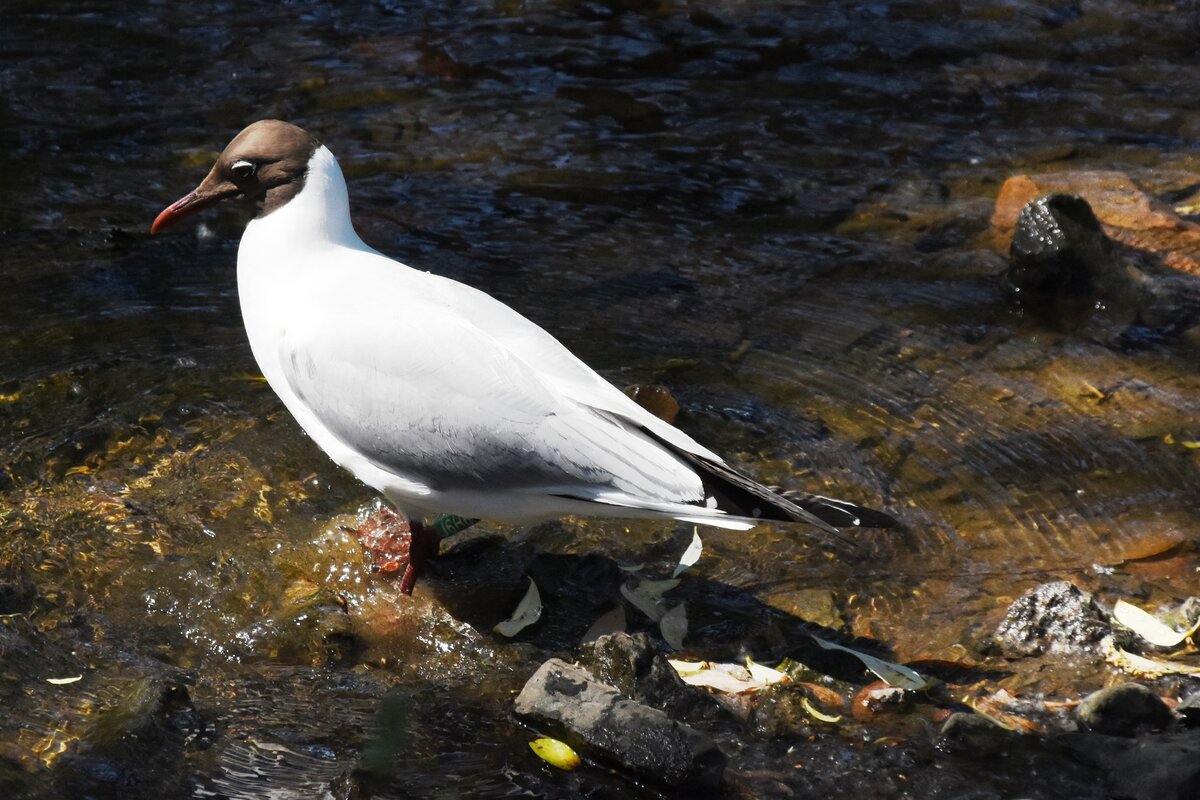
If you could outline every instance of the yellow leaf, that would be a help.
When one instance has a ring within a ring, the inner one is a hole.
[[[822,713],[813,705],[807,696],[802,698],[802,706],[814,719],[831,724],[839,722],[842,718],[840,715],[835,716]]]
[[[552,738],[544,737],[530,742],[530,747],[538,757],[555,767],[568,771],[577,767],[581,762],[580,757],[570,746],[563,742]]]

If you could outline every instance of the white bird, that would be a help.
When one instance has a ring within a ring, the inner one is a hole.
[[[251,124],[231,141],[199,187],[158,214],[151,233],[222,200],[245,203],[255,213],[240,241],[237,272],[241,309],[254,356],[267,381],[304,430],[338,464],[381,493],[413,524],[414,553],[422,515],[442,513],[515,522],[579,515],[669,519],[746,530],[762,519],[809,523],[830,532],[833,525],[887,527],[895,522],[885,514],[811,494],[793,502],[743,475],[680,430],[652,415],[591,369],[544,330],[498,300],[467,285],[404,265],[364,245],[352,226],[345,181],[334,155],[303,129],[275,119]]]

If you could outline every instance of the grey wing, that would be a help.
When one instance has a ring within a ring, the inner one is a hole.
[[[381,468],[438,490],[531,491],[589,496],[611,492],[658,502],[699,502],[703,489],[694,471],[667,449],[617,418],[572,399],[555,387],[553,379],[467,320],[440,307],[405,307],[401,313],[372,313],[369,300],[359,315],[336,315],[354,323],[332,331],[316,320],[290,331],[281,344],[281,365],[290,388],[328,431]]]

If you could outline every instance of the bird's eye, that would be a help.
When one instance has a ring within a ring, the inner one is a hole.
[[[249,178],[255,173],[256,167],[253,163],[245,160],[238,160],[231,165],[230,171],[234,178],[241,180]]]

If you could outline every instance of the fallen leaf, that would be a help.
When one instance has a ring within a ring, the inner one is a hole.
[[[534,753],[540,758],[555,767],[568,771],[572,770],[581,764],[580,756],[568,745],[560,740],[545,737],[531,741],[530,746]]]
[[[641,579],[635,579],[632,585],[628,583],[621,585],[620,590],[623,596],[648,617],[656,622],[661,620],[666,611],[662,603],[663,594],[679,585],[680,579],[674,579],[656,581]]]
[[[810,716],[817,720],[831,724],[839,722],[842,718],[840,715],[835,716],[822,713],[815,707],[807,696],[804,696],[801,701],[802,706]]]
[[[768,685],[792,680],[790,676],[785,673],[780,671],[755,662],[748,658],[746,660],[746,667],[752,678],[763,685]]]
[[[810,682],[797,682],[808,694],[824,706],[834,706],[839,708],[844,707],[845,701],[841,694],[831,688]]]
[[[913,691],[920,691],[928,687],[928,681],[917,672],[909,667],[880,659],[870,655],[836,643],[827,641],[817,636],[811,636],[813,640],[824,649],[843,651],[856,657],[872,672],[890,686]]]
[[[668,662],[677,673],[682,677],[696,674],[710,667],[709,662],[703,661],[696,662],[690,661],[672,659],[668,659]]]
[[[698,534],[698,528],[694,528],[692,541],[681,557],[672,574],[672,578],[676,578],[687,569],[696,563],[702,555],[702,542]]]
[[[684,602],[680,603],[665,613],[659,621],[660,631],[664,639],[673,650],[683,649],[683,642],[688,630],[688,621]]]
[[[1111,637],[1106,637],[1102,644],[1104,654],[1107,661],[1117,667],[1141,676],[1155,678],[1173,674],[1188,675],[1200,675],[1200,666],[1179,663],[1161,660],[1152,659],[1130,653],[1113,644]]]
[[[792,680],[787,674],[755,663],[747,658],[747,668],[733,663],[695,662],[668,660],[684,682],[690,685],[706,687],[728,694],[739,694],[757,691],[772,684]]]
[[[46,682],[53,685],[65,685],[74,683],[82,680],[83,676],[82,674],[73,677],[59,678],[47,678]]]
[[[964,697],[963,702],[978,714],[1006,729],[1028,735],[1040,734],[1045,733],[1045,728],[1034,721],[1016,714],[1007,710],[996,699],[975,697]]]
[[[682,680],[689,685],[712,688],[725,693],[736,694],[757,691],[762,685],[753,680],[748,671],[734,664],[706,663],[706,667],[696,672],[681,676]]]
[[[1170,648],[1177,646],[1200,630],[1200,621],[1184,632],[1177,631],[1163,623],[1142,609],[1123,600],[1118,600],[1113,609],[1113,617],[1124,626],[1132,630],[1146,641],[1159,647]]]
[[[506,637],[512,637],[525,628],[537,622],[540,618],[543,608],[539,593],[535,582],[530,577],[528,590],[509,619],[499,623],[494,628],[495,632]]]

